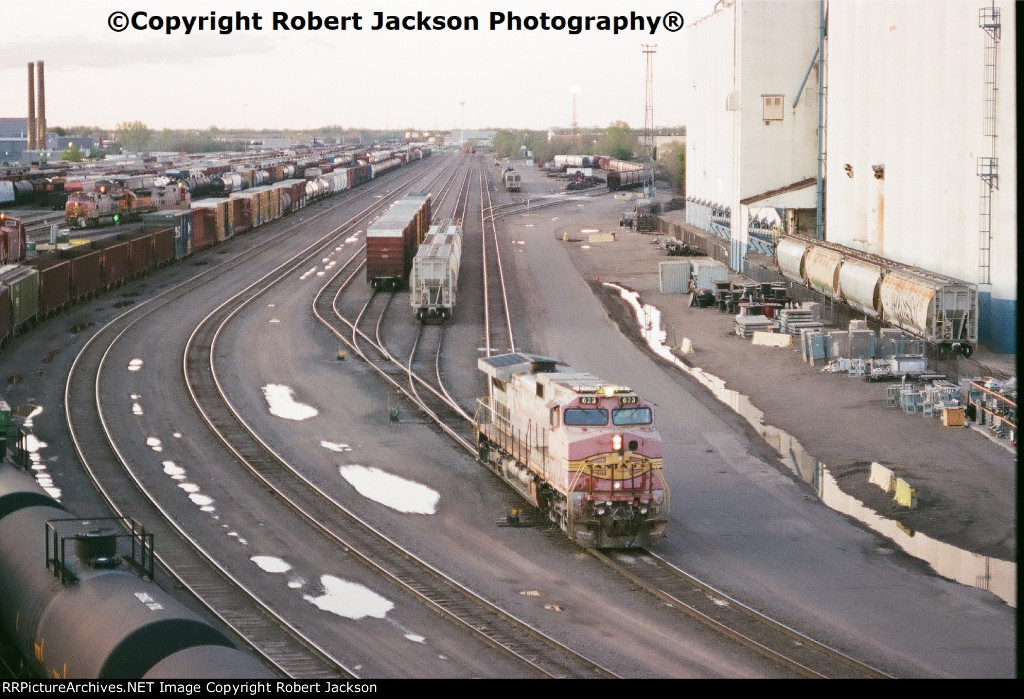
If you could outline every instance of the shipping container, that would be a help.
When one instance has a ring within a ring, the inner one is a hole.
[[[716,290],[716,282],[726,282],[729,278],[729,269],[723,262],[709,258],[690,259],[691,271],[691,276],[695,290],[707,289]]]
[[[659,262],[659,285],[660,293],[666,294],[679,293],[687,293],[690,287],[691,273],[691,267],[689,260]]]

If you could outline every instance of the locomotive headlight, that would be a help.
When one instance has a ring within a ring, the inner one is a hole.
[[[604,506],[599,506],[596,511],[597,516],[602,516],[605,514],[605,510]]]
[[[639,510],[640,515],[645,515],[648,513],[648,509],[646,506],[642,506]]]
[[[623,436],[620,434],[613,434],[611,440],[612,450],[617,452],[621,452],[623,448]]]

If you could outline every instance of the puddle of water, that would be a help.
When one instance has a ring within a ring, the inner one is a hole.
[[[251,560],[265,572],[276,573],[283,573],[291,570],[292,566],[280,558],[272,556],[252,556]]]
[[[360,494],[401,512],[419,514],[434,514],[439,497],[438,492],[426,486],[383,471],[377,468],[353,465],[339,467],[339,472]]]
[[[301,421],[315,416],[319,413],[315,408],[295,401],[292,388],[279,384],[269,384],[263,387],[263,392],[268,403],[271,414],[287,419]]]
[[[329,575],[322,575],[321,580],[325,593],[319,596],[303,595],[304,599],[322,609],[350,619],[356,620],[369,616],[382,619],[393,608],[394,604],[364,586]]]
[[[699,368],[689,366],[679,360],[665,343],[667,333],[662,327],[660,310],[652,305],[639,303],[639,293],[606,282],[604,286],[617,290],[622,298],[633,307],[644,339],[652,350],[678,368],[686,372],[711,391],[714,396],[748,421],[779,454],[780,461],[803,480],[812,484],[822,501],[830,508],[853,517],[892,541],[907,553],[927,563],[940,575],[966,585],[990,591],[1015,608],[1016,604],[1016,563],[976,554],[930,538],[920,533],[906,530],[899,523],[882,517],[859,501],[841,491],[826,465],[809,454],[795,438],[779,428],[766,424],[764,413],[752,405],[748,397],[726,388],[723,380]]]

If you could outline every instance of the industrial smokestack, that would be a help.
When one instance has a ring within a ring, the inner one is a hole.
[[[35,90],[34,77],[34,63],[28,62],[28,109],[27,126],[26,130],[27,134],[27,144],[26,149],[30,151],[35,150],[36,136]]]
[[[38,149],[42,150],[47,147],[46,130],[45,97],[44,74],[44,65],[43,61],[37,61],[36,64],[38,76],[38,117],[36,127],[36,144]]]

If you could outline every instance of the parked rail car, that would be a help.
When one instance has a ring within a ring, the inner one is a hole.
[[[478,367],[488,379],[489,395],[479,400],[474,422],[479,460],[541,511],[573,541],[587,548],[620,548],[645,547],[666,535],[670,502],[669,489],[663,475],[663,443],[655,425],[653,405],[627,387],[615,385],[550,358],[524,353],[514,353],[478,359]]]
[[[610,170],[607,175],[607,184],[609,191],[615,191],[634,187],[641,186],[649,179],[649,170],[640,170],[622,171]]]
[[[366,265],[367,281],[375,290],[398,290],[406,286],[414,257],[419,244],[429,229],[430,213],[430,195],[425,193],[407,194],[366,229]]]
[[[450,318],[455,308],[462,246],[462,232],[460,227],[452,223],[431,226],[414,258],[409,280],[411,305],[417,319],[424,323],[430,320],[444,321]]]
[[[18,218],[10,216],[4,213],[0,213],[0,264],[10,264],[19,262],[25,259],[27,248],[27,233],[26,228],[22,221]]]
[[[521,189],[521,183],[522,181],[520,173],[515,170],[510,168],[503,172],[502,177],[504,185],[507,191],[512,192],[519,192]]]
[[[979,306],[977,286],[957,279],[900,263],[833,243],[783,234],[775,246],[775,259],[783,276],[842,302],[886,324],[900,328],[932,345],[969,357],[977,347]]]
[[[158,187],[137,192],[101,184],[95,192],[77,192],[69,195],[65,209],[65,219],[69,227],[79,229],[103,225],[116,224],[140,220],[141,215],[153,211],[182,208],[187,209],[190,205],[190,196],[186,188],[175,186]]]
[[[606,170],[618,172],[630,172],[640,170],[644,170],[645,166],[641,163],[613,158],[609,158],[605,161],[599,160],[599,164],[603,163],[602,166]]]
[[[5,346],[12,338],[71,305],[87,301],[108,290],[251,229],[253,221],[258,218],[262,223],[288,214],[316,200],[369,181],[373,175],[370,164],[364,163],[347,168],[331,168],[332,172],[308,181],[304,179],[286,180],[220,200],[205,200],[197,207],[140,213],[142,232],[128,231],[92,243],[63,248],[50,255],[28,258],[28,264],[0,264],[0,344]],[[429,193],[407,195],[405,206],[412,206],[409,212],[408,242],[403,241],[403,253],[409,256],[403,279],[407,279],[413,255],[429,228]],[[73,195],[109,195],[117,186],[111,174],[100,178],[91,176]],[[166,170],[169,188],[179,188],[191,204],[191,190]],[[197,172],[201,178],[211,173],[228,173],[230,165],[210,165]],[[65,301],[63,279],[67,271],[67,297]],[[153,171],[153,184],[158,181],[159,172]],[[277,173],[275,168],[267,167],[268,172]],[[21,241],[20,232],[15,239]]]
[[[14,333],[11,314],[12,310],[11,297],[11,291],[6,285],[0,282],[0,349],[4,349]]]
[[[39,314],[39,275],[38,270],[22,265],[14,264],[0,266],[0,284],[9,290],[10,335],[16,335],[34,326],[38,320]]]
[[[153,541],[137,524],[117,518],[76,519],[42,489],[29,474],[0,464],[0,631],[17,646],[27,667],[39,679],[140,679],[150,675],[165,678],[276,678],[275,674],[252,654],[235,647],[226,635],[152,583]],[[189,665],[173,659],[181,653],[189,653]],[[39,541],[38,533],[46,533],[45,544]]]

